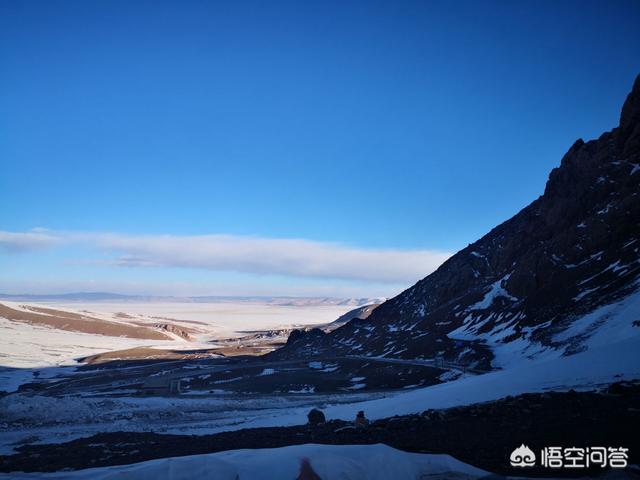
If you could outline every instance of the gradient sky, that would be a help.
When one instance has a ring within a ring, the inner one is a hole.
[[[640,3],[636,1],[304,2],[124,1],[0,1],[0,292],[108,291],[168,294],[392,295],[424,276],[445,258],[513,215],[542,193],[548,174],[576,138],[590,139],[617,125],[620,107],[640,69]]]

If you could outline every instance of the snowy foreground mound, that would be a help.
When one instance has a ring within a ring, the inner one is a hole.
[[[473,479],[488,476],[487,472],[461,462],[448,455],[435,455],[408,453],[381,444],[373,445],[325,445],[307,444],[274,449],[236,450],[210,454],[162,459],[124,466],[99,468],[57,473],[10,474],[12,479],[29,478],[91,480],[122,480],[152,478],[156,480],[184,480],[211,478],[218,480],[246,480],[297,479],[302,459],[307,458],[316,474],[323,480],[356,480],[417,479],[427,477],[431,479]],[[0,478],[9,478],[1,473]]]

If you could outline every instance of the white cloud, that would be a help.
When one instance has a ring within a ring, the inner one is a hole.
[[[0,231],[0,249],[9,252],[21,252],[47,248],[63,243],[62,239],[59,236],[50,234],[47,230],[39,229],[35,229],[29,232],[12,232]]]
[[[35,230],[30,232],[0,232],[0,246],[9,251],[26,251],[71,244],[80,244],[115,254],[110,264],[131,267],[180,267],[270,275],[332,279],[340,279],[395,283],[409,283],[414,282],[430,273],[449,257],[451,253],[427,250],[373,249],[354,247],[336,243],[320,242],[302,239],[280,239],[227,235],[176,236],[172,235],[129,235],[110,233],[61,232]]]

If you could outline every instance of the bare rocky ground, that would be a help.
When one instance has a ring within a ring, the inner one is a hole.
[[[439,377],[444,374],[461,374],[413,361],[396,361],[377,359],[334,357],[310,360],[288,360],[270,361],[260,357],[243,356],[220,358],[210,358],[210,352],[198,350],[190,351],[172,351],[133,349],[129,351],[111,352],[90,357],[85,365],[77,368],[75,372],[52,379],[36,380],[21,386],[19,392],[49,395],[89,394],[104,393],[116,395],[123,389],[129,395],[163,395],[177,392],[169,390],[179,380],[181,393],[206,394],[222,389],[228,392],[264,394],[309,393],[339,393],[375,391],[441,384]],[[147,360],[131,360],[129,353],[135,355],[147,354]]]
[[[509,454],[523,443],[536,452],[548,446],[575,447],[607,446],[629,448],[629,465],[640,463],[640,384],[618,383],[601,392],[555,392],[508,397],[497,401],[437,411],[427,410],[419,415],[399,416],[376,421],[364,428],[357,428],[347,421],[331,421],[319,426],[301,426],[250,429],[199,436],[165,435],[146,433],[119,432],[100,434],[62,444],[29,445],[18,448],[17,454],[0,458],[0,471],[52,471],[134,463],[157,458],[201,454],[241,448],[267,448],[306,443],[335,444],[364,444],[383,443],[405,451],[450,454],[460,460],[502,475],[568,477],[598,476],[612,473],[598,467],[587,470],[583,469],[514,468],[509,466]],[[637,478],[638,467],[631,467],[621,473],[622,478]]]

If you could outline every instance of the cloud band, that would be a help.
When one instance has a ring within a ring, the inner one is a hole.
[[[303,277],[373,281],[387,283],[411,283],[434,271],[451,253],[427,250],[371,249],[353,247],[337,243],[320,242],[303,239],[280,239],[231,235],[209,235],[187,236],[163,235],[130,235],[111,233],[62,232],[45,230],[34,230],[27,232],[14,232],[0,231],[0,248],[8,253],[23,252],[76,244],[80,244],[116,255],[108,263],[119,266],[132,267],[177,267]]]

